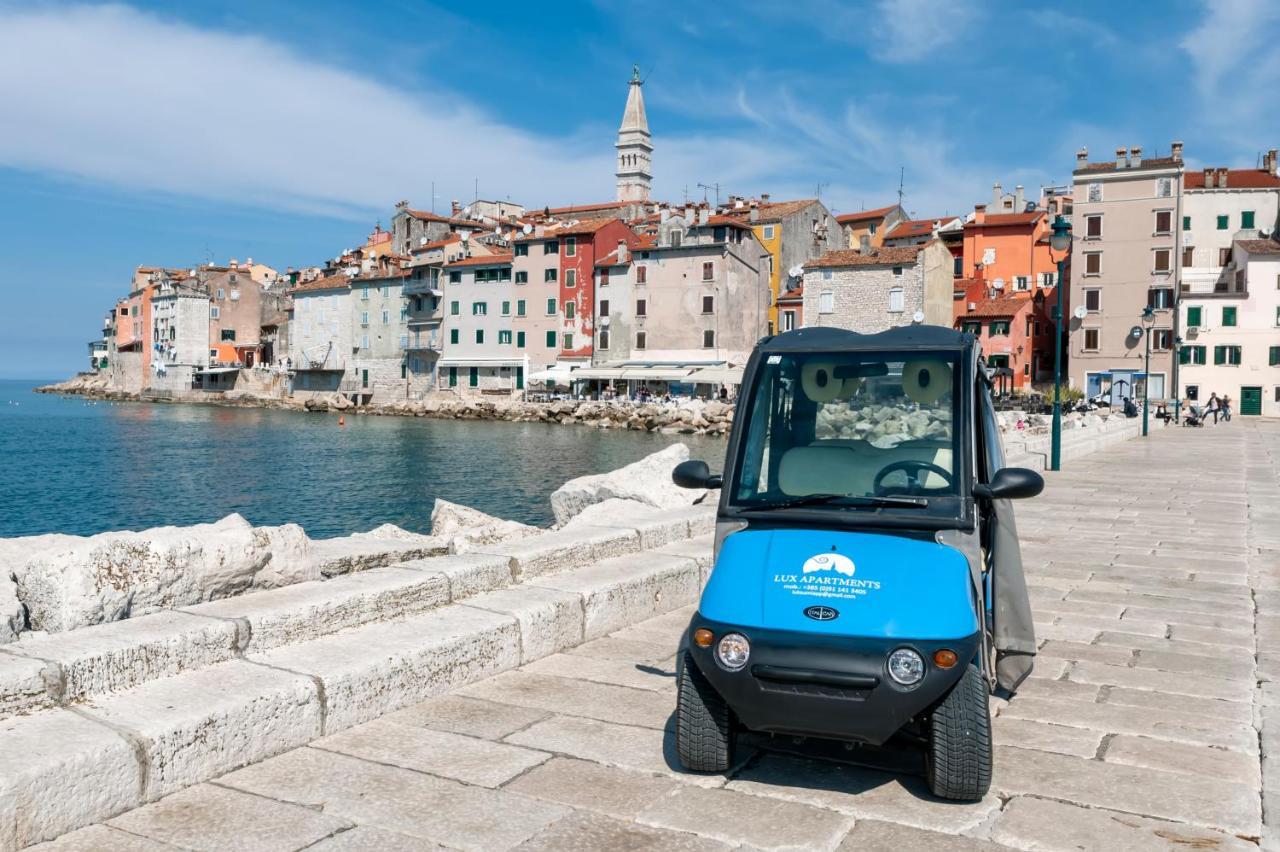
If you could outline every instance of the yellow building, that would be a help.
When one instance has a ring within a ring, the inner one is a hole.
[[[818,199],[771,202],[764,194],[759,201],[739,201],[743,206],[730,211],[748,222],[758,242],[768,251],[770,259],[769,284],[771,293],[767,333],[772,334],[780,330],[777,301],[781,293],[801,280],[803,264],[820,256],[829,250],[844,247],[843,234],[835,218]]]
[[[844,233],[847,247],[852,249],[867,250],[882,247],[884,235],[898,223],[908,218],[904,210],[898,205],[891,205],[886,207],[843,214],[836,217]]]

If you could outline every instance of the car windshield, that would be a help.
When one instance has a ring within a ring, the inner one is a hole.
[[[958,407],[960,379],[954,354],[915,355],[806,353],[768,355],[761,365],[744,416],[751,418],[741,443],[730,503],[741,509],[787,508],[802,505],[845,511],[869,508],[914,512],[931,505],[953,511],[958,502]]]

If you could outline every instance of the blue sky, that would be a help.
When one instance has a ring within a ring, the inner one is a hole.
[[[138,263],[183,266],[250,256],[279,267],[317,263],[356,243],[404,197],[420,208],[447,208],[450,198],[507,197],[532,207],[612,198],[613,143],[632,63],[640,64],[654,142],[655,195],[662,198],[702,197],[697,184],[720,184],[723,193],[822,198],[837,212],[890,203],[905,168],[906,208],[921,215],[964,212],[989,196],[992,182],[1029,187],[1067,180],[1079,146],[1105,158],[1118,144],[1143,145],[1149,156],[1182,138],[1190,165],[1253,166],[1260,150],[1280,145],[1280,2],[1266,1],[1041,4],[968,0],[882,0],[878,2],[580,3],[271,2],[99,5],[0,2],[0,256],[10,307],[0,315],[0,378],[62,376],[82,367],[88,341]]]

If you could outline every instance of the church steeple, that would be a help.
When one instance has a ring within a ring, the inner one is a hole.
[[[616,174],[617,180],[617,201],[646,201],[649,197],[652,176],[651,167],[651,155],[653,150],[641,88],[643,84],[638,67],[633,66],[633,73],[616,145],[618,153]]]

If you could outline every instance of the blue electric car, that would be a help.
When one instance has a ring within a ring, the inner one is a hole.
[[[734,733],[740,730],[880,745],[895,736],[923,745],[929,789],[939,797],[972,801],[987,794],[992,755],[988,696],[995,687],[1012,692],[1030,672],[1035,643],[1010,499],[1038,495],[1044,480],[1032,470],[1005,467],[980,346],[972,335],[934,326],[911,326],[870,335],[829,328],[803,329],[764,339],[746,367],[723,475],[715,477],[701,460],[682,463],[672,475],[678,485],[697,488],[720,487],[714,568],[680,648],[676,736],[678,758],[691,771],[725,771],[733,761]]]

